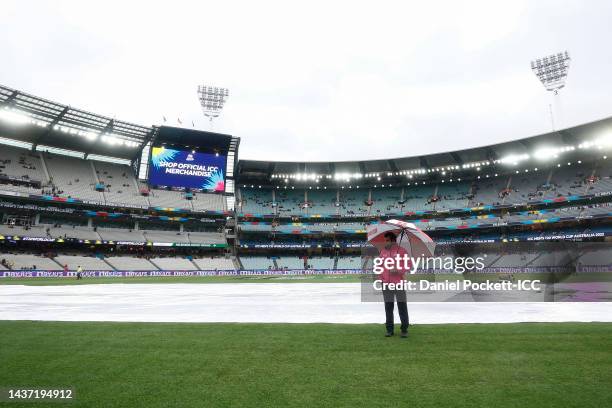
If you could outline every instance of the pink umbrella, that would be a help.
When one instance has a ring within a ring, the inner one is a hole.
[[[385,246],[384,234],[388,232],[393,232],[396,236],[397,244],[405,249],[410,257],[416,258],[419,257],[433,257],[436,243],[430,237],[412,223],[398,220],[390,220],[377,224],[371,224],[366,227],[368,242],[372,243],[377,248],[379,249]]]

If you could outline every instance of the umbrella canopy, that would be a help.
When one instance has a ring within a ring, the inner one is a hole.
[[[371,224],[366,227],[368,241],[380,250],[385,245],[384,234],[388,232],[392,232],[397,236],[396,240],[397,244],[405,249],[410,257],[433,257],[436,243],[430,237],[412,223],[398,220],[389,220],[378,224]]]

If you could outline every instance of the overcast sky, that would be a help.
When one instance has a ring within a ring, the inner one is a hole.
[[[180,118],[186,126],[209,130],[197,102],[196,87],[202,83],[230,88],[230,98],[214,130],[242,137],[240,158],[267,160],[349,160],[399,157],[472,147],[543,133],[551,129],[548,105],[552,100],[530,69],[530,60],[568,49],[572,58],[568,81],[555,107],[556,125],[566,127],[612,115],[612,47],[612,1],[433,1],[423,2],[291,1],[141,2],[44,1],[2,0],[0,32],[0,83],[14,88],[89,111],[145,125],[160,125],[164,115],[171,126]]]

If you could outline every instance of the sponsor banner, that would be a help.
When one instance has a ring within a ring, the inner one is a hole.
[[[581,233],[575,234],[561,234],[544,236],[540,236],[528,237],[523,240],[530,241],[538,241],[561,240],[575,239],[586,238],[603,237],[611,235],[612,233],[611,231],[606,231],[604,232]]]
[[[34,204],[23,204],[11,202],[4,201],[0,201],[0,207],[4,208],[19,209],[26,210],[39,211],[59,213],[69,214],[73,213],[78,210],[72,208],[66,208],[43,206],[38,205]]]
[[[161,271],[157,270],[151,271],[85,271],[81,273],[84,278],[89,277],[185,277],[208,276],[263,276],[267,275],[280,276],[315,275],[359,274],[362,270],[354,269],[339,270],[321,269],[310,269],[308,270],[206,270],[184,271]],[[6,271],[2,270],[0,273],[0,278],[32,278],[69,277],[76,278],[76,271],[53,271],[41,270],[19,271]]]
[[[64,238],[38,237],[22,236],[0,235],[0,241],[6,240],[11,241],[22,241],[45,242],[64,243],[77,244],[75,243],[89,245],[93,244],[98,245],[118,245],[147,246],[172,247],[185,247],[212,248],[223,248],[227,247],[227,243],[204,244],[206,243],[178,243],[156,242],[146,241],[148,242],[134,241],[117,241],[77,239],[68,237]]]
[[[150,271],[82,271],[82,277],[98,278],[149,277],[187,277],[210,276],[299,276],[322,275],[352,275],[365,274],[372,275],[372,271],[364,271],[360,269],[343,269],[339,270],[323,269],[311,269],[271,270],[264,269],[260,270],[205,270],[183,271],[162,271],[158,270]],[[560,273],[567,273],[576,272],[580,273],[601,272],[612,272],[612,265],[579,265],[575,267],[561,266],[523,267],[488,267],[473,273],[482,274]],[[19,271],[9,271],[1,270],[0,278],[76,278],[76,271],[53,271],[41,270]],[[415,274],[448,274],[453,272],[448,270],[441,270],[429,269],[427,270],[417,270]]]
[[[5,208],[43,212],[81,215],[86,217],[112,219],[127,218],[149,220],[169,221],[176,222],[198,221],[208,223],[213,223],[223,221],[222,219],[213,219],[190,217],[175,217],[159,215],[147,215],[122,213],[99,210],[88,210],[73,208],[64,208],[52,206],[43,206],[35,204],[24,204],[5,201],[0,201],[0,208]],[[227,215],[231,213],[221,211],[205,211],[202,213],[213,215]],[[155,211],[162,211],[177,212],[172,208],[161,208],[157,207],[151,209]],[[194,212],[186,209],[181,212]]]

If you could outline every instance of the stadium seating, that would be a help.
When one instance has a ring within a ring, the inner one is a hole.
[[[437,211],[448,209],[464,208],[468,206],[469,202],[468,196],[471,190],[471,186],[470,183],[460,182],[462,183],[444,183],[438,184],[438,188],[435,194],[440,200],[434,204],[434,209]]]
[[[339,214],[346,215],[369,215],[371,208],[364,203],[369,199],[369,193],[367,189],[340,189],[338,192],[339,202],[338,200],[339,208]],[[375,194],[372,192],[372,200],[375,201]],[[332,190],[331,195],[336,194]]]
[[[97,227],[96,230],[102,240],[113,241],[123,241],[142,242],[146,241],[146,240],[141,231],[119,228],[111,228]]]
[[[113,270],[112,266],[105,262],[101,259],[94,257],[89,256],[73,255],[59,255],[54,258],[61,265],[68,265],[68,270],[77,270],[78,266],[81,266],[85,271],[90,270],[100,270],[102,271]]]
[[[142,233],[145,239],[145,240],[153,242],[180,243],[188,243],[189,241],[186,233],[181,233],[177,231],[169,231],[143,230]]]
[[[241,223],[239,226],[240,230],[245,231],[270,231],[272,230],[272,226],[271,224],[255,223]]]
[[[501,204],[503,200],[499,193],[507,188],[510,180],[508,176],[500,176],[496,177],[483,179],[473,184],[472,192],[474,196],[469,204],[470,206],[483,205],[485,204],[490,205]]]
[[[71,238],[91,240],[96,240],[105,239],[107,238],[102,238],[99,234],[90,227],[76,226],[56,224],[57,225],[42,225],[49,231],[49,235],[54,238]]]
[[[154,270],[159,269],[146,259],[142,258],[126,256],[115,256],[105,258],[106,262],[111,265],[114,269],[119,270],[137,271],[148,270]]]
[[[307,259],[307,262],[309,269],[333,269],[334,267],[335,259],[332,257],[326,256],[328,257],[322,256],[312,256]]]
[[[53,259],[41,256],[25,254],[18,254],[0,253],[0,258],[8,262],[13,264],[11,270],[63,270],[63,267],[59,263],[54,261]]]
[[[522,252],[518,254],[508,254],[496,257],[492,256],[495,258],[492,263],[487,265],[493,267],[512,267],[527,266],[537,258],[539,254],[537,253]]]
[[[361,267],[361,257],[355,256],[340,256],[337,260],[337,264],[336,269],[340,270],[347,269],[360,269]]]
[[[606,160],[601,160],[596,166],[593,172],[595,179],[593,182],[588,182],[586,191],[590,194],[598,194],[607,193],[612,191],[612,162],[611,158]]]
[[[336,197],[334,193],[329,193],[325,190],[306,190],[307,195],[308,199],[309,207],[305,209],[307,213],[314,214],[324,214],[328,215],[332,214],[339,214],[340,212],[338,208],[335,204],[336,202]]]
[[[226,239],[222,233],[208,232],[184,232],[183,235],[186,235],[187,240],[192,243],[207,244],[218,244],[225,243]]]
[[[35,181],[39,182],[43,185],[47,184],[48,179],[45,174],[42,162],[40,158],[40,153],[32,152],[25,149],[4,145],[0,147],[0,175],[6,175],[13,178],[28,181]],[[40,194],[42,189],[19,185],[0,184],[0,189],[11,191],[22,192],[32,194]]]
[[[106,203],[116,205],[125,205],[148,208],[149,204],[148,200],[140,194],[138,184],[134,176],[133,171],[129,166],[95,161],[93,163],[99,181],[105,185],[103,195]]]
[[[440,183],[436,185],[367,188],[359,189],[291,189],[241,188],[239,194],[241,198],[239,210],[246,213],[278,213],[284,215],[316,214],[329,215],[379,214],[391,212],[442,210],[479,204],[522,203],[545,198],[555,198],[560,195],[585,194],[597,194],[612,190],[612,160],[603,160],[596,165],[584,165],[562,166],[558,168],[487,178],[471,182]],[[0,156],[0,173],[13,177],[40,181],[44,187],[49,179],[62,195],[100,203],[141,207],[153,206],[159,207],[185,208],[200,211],[225,209],[225,200],[223,194],[195,193],[192,200],[186,200],[183,192],[151,189],[149,197],[140,195],[140,188],[147,186],[137,181],[130,166],[37,152],[10,146],[3,146]],[[1,189],[37,194],[44,190],[18,185],[2,184]],[[105,186],[104,191],[95,191],[96,183],[101,183]],[[364,205],[371,196],[372,206]],[[435,196],[439,199],[434,202],[429,199]],[[507,194],[500,194],[507,188]],[[593,181],[587,181],[593,175]]]
[[[579,264],[586,266],[608,266],[611,264],[612,256],[612,246],[604,244],[599,247],[595,247],[581,255],[577,260]]]
[[[302,214],[306,214],[306,210],[301,207],[305,200],[304,190],[276,190],[275,194],[277,206],[277,213],[285,215]]]
[[[15,185],[5,182],[0,185],[0,190],[14,191],[32,194],[51,193],[53,185],[58,196],[75,198],[102,204],[147,208],[151,206],[192,209],[196,211],[222,211],[226,208],[225,199],[222,194],[204,193],[194,193],[193,200],[186,200],[184,193],[169,190],[151,189],[148,197],[142,196],[140,192],[141,188],[149,188],[144,184],[136,180],[133,170],[130,166],[100,161],[87,160],[45,152],[32,152],[26,149],[3,145],[0,151],[0,174],[22,180],[35,181],[41,183],[41,188],[35,188],[22,185]],[[104,186],[103,191],[95,191],[99,182]],[[45,173],[46,168],[48,177]]]
[[[260,190],[262,189],[241,189],[240,194],[241,198],[239,210],[244,213],[258,213],[271,214],[275,212],[272,206],[272,190],[268,189]]]
[[[193,261],[196,264],[200,270],[235,270],[235,266],[233,260],[228,258],[216,257],[206,257],[202,258],[194,258]]]
[[[44,227],[39,225],[37,226],[31,226],[27,227],[14,225],[10,225],[0,224],[0,235],[20,236],[37,237],[49,237]]]
[[[103,193],[95,190],[95,187],[98,182],[93,162],[66,156],[62,156],[45,153],[43,157],[50,175],[50,179],[52,183],[56,188],[63,192],[60,196],[67,196],[97,203],[103,204],[105,201]]]
[[[304,269],[304,262],[303,258],[299,258],[294,256],[285,256],[281,257],[277,257],[276,262],[278,268],[283,269]]]
[[[247,233],[247,239],[240,238],[240,243],[266,243],[272,239],[279,243],[309,244],[329,248],[337,244],[363,242],[364,235],[350,236],[330,233],[365,229],[365,223],[352,221],[353,216],[389,214],[462,208],[485,204],[520,204],[572,195],[606,195],[612,192],[612,160],[600,160],[586,164],[573,163],[517,173],[513,169],[500,176],[481,174],[481,178],[471,181],[385,186],[320,188],[315,186],[298,188],[241,188],[238,193],[240,212],[261,214],[341,216],[340,220],[316,222],[316,218],[289,221],[286,217],[273,223],[239,222],[239,231]],[[141,188],[149,188],[136,178],[131,166],[30,151],[10,146],[0,148],[0,174],[18,179],[40,182],[41,188],[2,184],[0,190],[37,194],[53,192],[63,197],[69,196],[91,202],[119,206],[184,208],[199,211],[224,210],[226,206],[224,195],[197,192],[188,200],[183,192],[158,189],[151,189],[148,197],[141,195]],[[210,225],[200,226],[191,221],[184,224],[184,231],[180,231],[177,223],[139,221],[139,228],[132,222],[117,220],[113,222],[80,220],[73,216],[48,215],[40,213],[38,226],[0,225],[0,235],[44,238],[39,241],[47,242],[52,238],[73,238],[86,240],[121,241],[193,244],[218,244],[227,242],[221,226],[214,233],[205,231],[218,227]],[[58,270],[65,264],[73,271],[79,264],[86,270],[215,270],[235,269],[239,261],[245,269],[303,269],[305,265],[303,255],[292,251],[292,255],[269,256],[240,256],[240,260],[220,257],[191,258],[154,256],[151,260],[124,255],[105,258],[71,254],[48,258],[31,255],[6,255],[15,265],[15,269],[36,267],[40,269]],[[423,215],[417,214],[412,222],[424,230],[431,231],[438,228],[483,225],[494,225],[569,217],[586,219],[612,213],[612,205],[594,199],[587,206],[568,203],[566,207],[479,216],[448,217]],[[560,251],[548,253],[491,253],[485,264],[492,267],[548,266],[574,262],[577,256],[582,265],[607,265],[610,251],[601,249],[588,254],[571,254]],[[328,255],[308,256],[305,267],[315,269],[360,269],[360,256],[332,256]],[[557,229],[528,232],[543,238],[557,234]],[[4,222],[14,222],[13,214],[9,213]],[[265,234],[274,231],[278,234]]]
[[[42,224],[25,227],[24,226],[0,224],[0,235],[51,238],[71,238],[91,240],[143,242],[149,241],[154,242],[181,243],[208,244],[222,244],[226,242],[223,233],[213,232],[185,232],[162,230],[136,230],[124,228],[92,227],[58,224]]]
[[[562,266],[568,264],[573,261],[572,254],[566,251],[560,250],[555,251],[550,251],[543,253],[538,253],[535,258],[530,261],[526,266],[536,267],[549,266]]]
[[[151,263],[161,270],[196,270],[199,268],[193,262],[185,258],[174,257],[162,258],[159,257],[155,258],[150,258]]]
[[[245,270],[271,269],[275,269],[275,265],[273,260],[268,257],[262,256],[241,256],[240,260]]]
[[[221,211],[225,209],[225,203],[224,196],[220,194],[204,193],[194,193],[193,199],[191,201],[192,208],[196,211]]]
[[[156,207],[162,207],[167,208],[171,207],[178,208],[191,208],[190,202],[185,199],[185,194],[181,192],[176,191],[155,189],[151,189],[148,198],[151,206]]]

